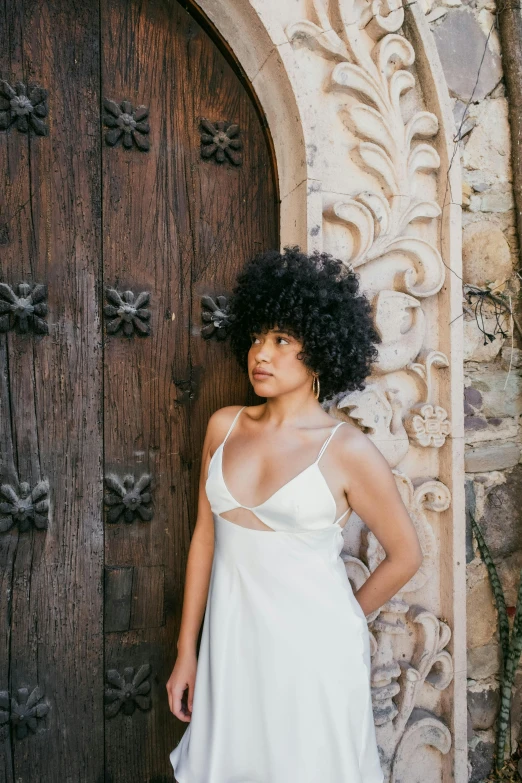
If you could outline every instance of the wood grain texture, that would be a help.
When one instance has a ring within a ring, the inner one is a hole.
[[[177,4],[164,2],[126,3],[119,0],[102,0],[103,53],[102,86],[109,98],[149,106],[150,150],[103,148],[104,284],[135,291],[151,291],[151,335],[147,337],[105,337],[105,468],[120,473],[146,471],[153,476],[154,519],[150,522],[106,527],[106,565],[141,566],[134,583],[133,618],[134,631],[106,634],[106,668],[151,664],[152,706],[150,712],[137,711],[130,717],[118,715],[106,724],[107,771],[114,783],[128,780],[128,769],[134,770],[135,780],[170,779],[169,753],[185,727],[169,713],[165,685],[173,665],[180,617],[186,557],[195,518],[201,447],[208,418],[218,406],[246,401],[248,384],[224,344],[201,338],[201,295],[229,292],[239,267],[258,249],[278,246],[276,197],[271,160],[261,123],[248,93],[219,49],[192,16]],[[244,147],[242,166],[201,159],[199,118],[238,122]],[[165,594],[165,622],[155,627],[154,615],[163,610],[162,590]],[[157,579],[162,567],[166,579]]]
[[[35,733],[18,740],[12,730],[3,744],[0,780],[44,783],[94,781],[103,769],[102,650],[102,596],[103,534],[101,510],[101,395],[102,365],[99,308],[99,286],[101,242],[99,105],[99,41],[98,14],[85,2],[4,2],[0,16],[0,77],[14,85],[18,81],[40,84],[49,91],[48,137],[20,133],[15,127],[0,133],[0,223],[7,223],[9,241],[0,246],[0,279],[14,287],[22,281],[47,285],[49,335],[7,333],[0,336],[2,364],[0,468],[1,480],[35,483],[44,477],[50,481],[49,529],[19,533],[15,527],[0,536],[1,612],[0,688],[16,698],[18,688],[40,686],[50,709]]]
[[[50,480],[49,530],[0,533],[0,691],[40,685],[51,709],[34,734],[18,740],[11,729],[0,740],[0,783],[129,783],[173,780],[168,755],[186,727],[170,714],[165,686],[175,660],[187,555],[195,520],[202,443],[209,415],[223,405],[258,401],[225,342],[202,339],[201,296],[230,294],[238,269],[257,251],[279,246],[277,185],[265,122],[229,53],[197,11],[171,0],[41,0],[6,0],[0,19],[0,79],[36,82],[49,90],[48,137],[0,130],[0,283],[41,282],[48,286],[49,335],[0,334],[0,482]],[[150,473],[152,519],[106,523],[105,475],[138,478]],[[147,106],[150,150],[106,144],[103,98]],[[108,671],[138,670],[150,664],[151,708],[107,716],[103,707]],[[150,294],[150,335],[107,334],[106,288]],[[201,157],[200,119],[238,123],[242,142],[242,164]]]

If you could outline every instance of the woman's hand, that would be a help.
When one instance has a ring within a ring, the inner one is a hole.
[[[195,651],[188,653],[178,654],[174,667],[166,686],[168,694],[169,706],[172,713],[179,719],[185,722],[190,722],[192,712],[194,687],[197,667],[197,659]],[[184,701],[184,693],[188,687],[188,692]]]

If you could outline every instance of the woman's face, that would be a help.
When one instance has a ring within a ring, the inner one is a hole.
[[[275,327],[270,330],[252,335],[252,342],[248,355],[248,374],[256,394],[261,397],[272,397],[293,391],[304,386],[311,388],[311,373],[299,356],[303,348],[302,342],[285,330]]]

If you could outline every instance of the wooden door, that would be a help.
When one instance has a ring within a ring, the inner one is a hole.
[[[226,300],[239,267],[256,251],[279,245],[275,175],[264,122],[236,65],[199,13],[171,0],[7,1],[0,16],[0,679],[0,783],[141,783],[173,780],[168,754],[186,727],[169,713],[165,684],[175,659],[187,552],[195,520],[201,446],[208,416],[221,405],[254,401],[248,381],[231,358],[226,339]],[[221,307],[218,316],[209,320],[214,302]]]

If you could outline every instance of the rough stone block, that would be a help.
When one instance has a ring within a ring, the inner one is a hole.
[[[495,334],[495,338],[492,342],[488,339],[484,342],[484,334],[479,328],[476,318],[473,316],[470,318],[464,317],[464,334],[463,361],[489,362],[493,360],[499,353],[504,343],[504,338],[499,334]],[[497,326],[497,320],[494,316],[486,317],[481,318],[481,327],[486,331],[492,334]]]
[[[486,47],[486,37],[473,13],[468,8],[461,8],[447,14],[437,27],[432,28],[442,65],[450,91],[457,97],[467,102],[472,96],[475,101],[480,101],[493,90],[502,77],[500,58]],[[485,54],[478,82],[475,89],[476,77],[485,50]]]
[[[481,647],[490,642],[495,634],[497,629],[497,618],[492,589],[488,577],[486,576],[467,591],[467,642],[468,648]]]
[[[504,282],[512,275],[512,262],[510,249],[507,241],[502,231],[497,227],[487,222],[469,223],[463,231],[463,274],[465,282],[482,288],[486,283],[495,281]]]
[[[471,740],[474,735],[474,732],[471,717],[468,709],[467,714],[467,737],[468,741]]]
[[[483,401],[482,396],[479,390],[474,388],[473,386],[465,387],[464,394],[464,398],[466,402],[472,406],[477,410],[480,410]]]
[[[475,195],[470,198],[469,209],[473,212],[496,213],[508,212],[514,208],[514,199],[512,191],[507,191],[503,190],[490,192],[483,195]]]
[[[512,348],[509,346],[504,346],[502,350],[501,359],[501,367],[505,370],[520,368],[522,367],[522,350],[517,348]]]
[[[479,680],[484,679],[496,674],[500,671],[500,647],[496,641],[492,641],[484,646],[472,649],[468,649],[467,656],[467,671],[468,677]]]
[[[469,778],[469,783],[477,783],[483,780],[489,775],[493,768],[494,750],[494,744],[489,742],[480,742],[469,752],[468,756],[471,766],[471,774]]]
[[[480,181],[489,183],[491,188],[504,184],[508,184],[511,178],[510,159],[510,136],[508,114],[508,105],[505,98],[497,98],[482,102],[474,111],[477,123],[470,135],[463,152],[463,166],[469,170],[465,178],[473,184],[477,176]],[[470,172],[475,172],[475,179],[470,176]]]
[[[500,701],[499,690],[487,687],[476,691],[472,690],[468,690],[467,700],[468,708],[474,730],[484,730],[490,728],[494,723],[498,712]]]
[[[508,377],[506,370],[501,368],[500,363],[482,363],[475,366],[467,366],[467,373],[471,386],[479,391],[482,396],[482,405],[480,411],[481,415],[486,418],[496,418],[517,417],[522,414],[522,370],[514,367]]]
[[[488,494],[485,502],[484,511],[480,524],[493,557],[506,556],[522,548],[522,528],[521,519],[522,497],[522,466],[516,466],[506,477],[506,483],[493,488]]]
[[[503,470],[515,466],[518,462],[520,458],[520,447],[515,443],[491,443],[487,445],[477,446],[466,450],[465,455],[465,471],[469,473],[477,473],[488,472],[496,470]]]
[[[497,564],[499,576],[504,590],[506,605],[509,607],[516,607],[518,592],[520,581],[520,576],[522,569],[522,548],[505,557]],[[522,670],[522,662],[521,664],[521,672]]]
[[[519,427],[518,422],[514,417],[498,418],[487,418],[471,415],[467,415],[464,420],[465,432],[465,443],[472,445],[493,441],[506,441],[517,439],[519,432]]]
[[[476,513],[476,500],[474,488],[474,484],[472,480],[465,480],[465,497],[466,519],[466,530],[465,534],[466,554],[466,563],[470,563],[474,558],[473,536],[472,533],[471,514],[475,517]]]

